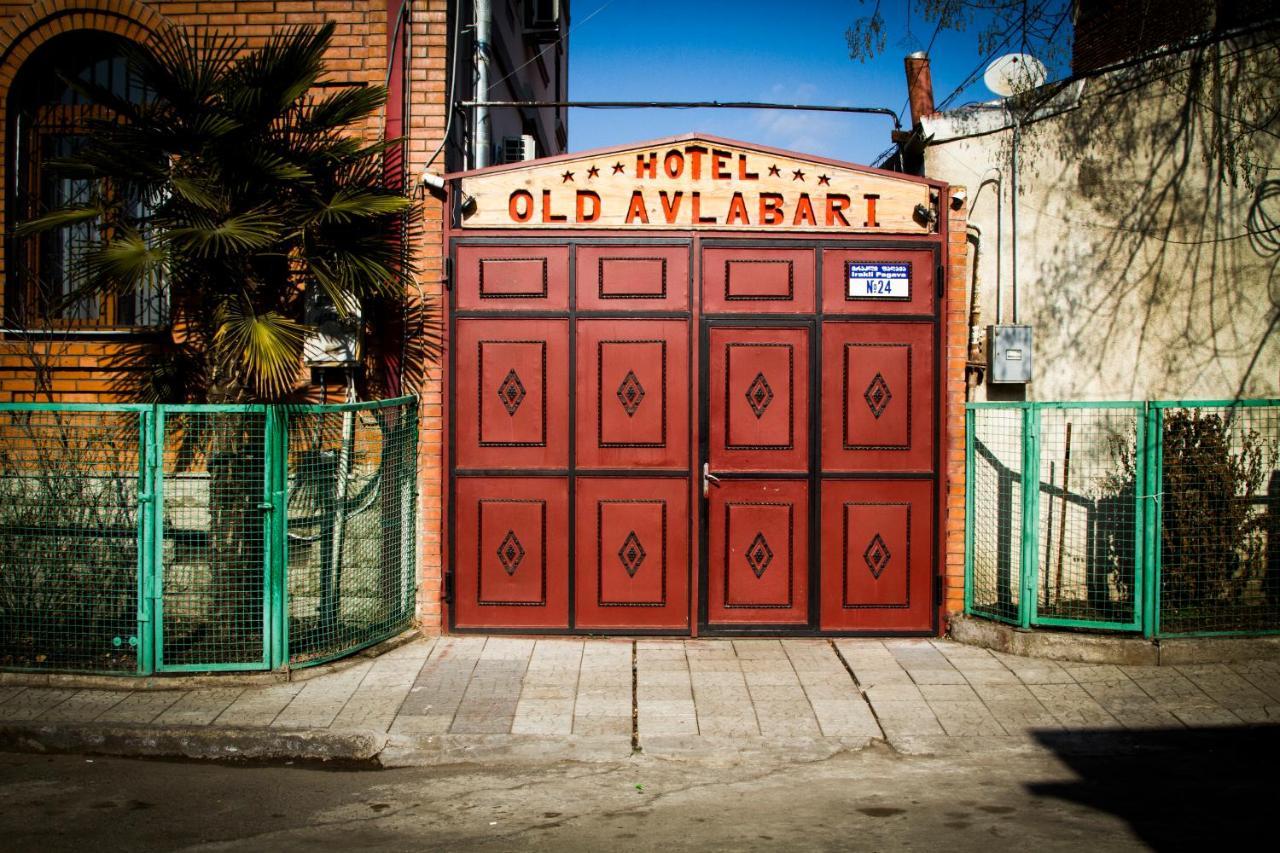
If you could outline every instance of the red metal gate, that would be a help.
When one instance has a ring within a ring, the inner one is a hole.
[[[452,286],[447,369],[449,456],[446,490],[448,625],[455,630],[642,633],[930,633],[936,630],[939,501],[940,301],[944,240],[933,226],[917,227],[909,238],[782,227],[767,231],[583,228],[600,211],[608,173],[642,184],[661,174],[647,153],[632,164],[607,153],[565,167],[547,190],[511,177],[480,206],[492,218],[495,203],[528,228],[454,227],[449,234]],[[805,170],[785,171],[747,152],[733,170],[711,158],[701,180],[774,181],[779,192],[759,194],[760,219],[772,224],[789,174],[801,188]],[[887,208],[866,194],[866,222],[850,223],[849,196],[836,194],[825,201],[823,228],[839,222],[871,232]],[[684,214],[676,214],[682,190],[670,190],[639,220],[646,226],[688,215],[704,223],[711,193]],[[881,291],[866,283],[864,270],[892,268],[901,280]],[[567,217],[560,186],[577,194],[577,231]],[[819,229],[816,210],[795,207],[795,221]],[[673,149],[661,167],[674,181],[681,165]],[[645,214],[638,189],[626,216]],[[728,209],[751,213],[736,191]],[[832,170],[808,178],[838,182]]]

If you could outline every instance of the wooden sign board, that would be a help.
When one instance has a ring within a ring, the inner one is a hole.
[[[935,207],[927,184],[733,145],[717,140],[687,138],[656,145],[570,157],[509,169],[473,173],[461,178],[460,188],[473,202],[463,205],[462,228],[675,230],[708,229],[858,233],[929,234],[933,229],[929,214]]]

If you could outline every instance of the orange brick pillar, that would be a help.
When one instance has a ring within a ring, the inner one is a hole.
[[[947,226],[947,297],[944,317],[945,389],[946,419],[943,432],[944,450],[943,466],[946,478],[943,570],[944,574],[942,610],[945,619],[962,611],[964,603],[964,543],[966,478],[965,445],[966,364],[968,352],[969,287],[967,229],[968,206],[962,187],[952,186],[948,197],[940,201],[948,207]],[[959,204],[951,203],[956,194],[962,198]]]

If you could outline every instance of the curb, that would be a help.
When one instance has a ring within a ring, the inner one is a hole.
[[[304,681],[345,670],[363,661],[380,656],[420,639],[433,639],[424,635],[416,628],[411,628],[399,634],[338,659],[321,664],[278,671],[182,674],[161,674],[138,676],[123,673],[118,675],[15,671],[0,671],[0,686],[43,687],[74,689],[149,691],[184,690],[206,687],[252,687]]]
[[[382,732],[353,730],[338,732],[303,730],[270,730],[232,727],[178,727],[78,724],[0,723],[0,751],[45,754],[74,754],[139,758],[176,758],[221,761],[332,763],[378,767],[378,758],[389,738]]]
[[[1080,632],[1044,630],[1025,630],[993,621],[966,616],[954,616],[950,621],[948,634],[955,642],[1025,657],[1082,663],[1159,666],[1219,663],[1280,658],[1280,637],[1222,637],[1149,640],[1141,637],[1110,636]]]

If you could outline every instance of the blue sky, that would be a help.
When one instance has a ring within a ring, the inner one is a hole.
[[[925,48],[935,30],[916,10],[907,37],[906,0],[883,0],[880,7],[889,29],[883,54],[863,64],[849,58],[844,32],[856,18],[869,12],[871,6],[844,0],[572,0],[569,45],[569,98],[576,100],[740,100],[887,107],[895,111],[905,108],[906,92],[902,58],[911,51]],[[577,110],[570,111],[569,149],[578,150],[696,131],[867,164],[890,144],[891,121],[886,117],[775,111],[701,110]],[[939,102],[985,61],[977,48],[978,23],[963,32],[939,32],[931,53],[935,97]],[[992,98],[979,77],[957,97],[955,104]]]

